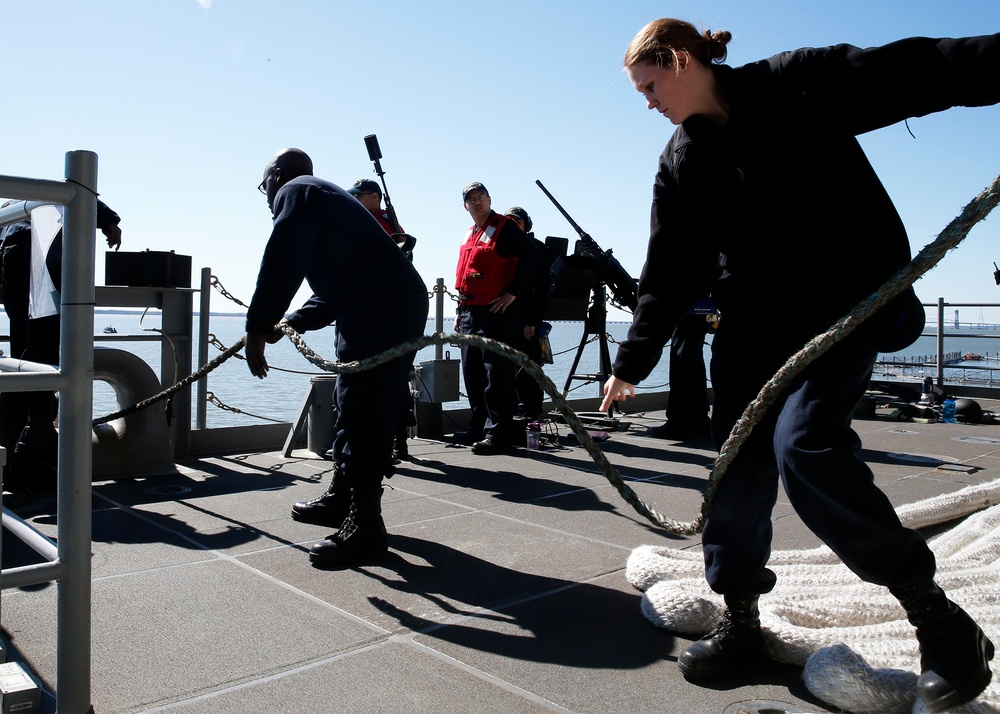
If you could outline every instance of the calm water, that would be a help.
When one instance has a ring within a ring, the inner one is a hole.
[[[310,377],[327,374],[311,364],[286,339],[267,347],[267,357],[272,369],[265,381],[251,377],[244,360],[233,357],[207,376],[207,389],[222,403],[242,414],[209,404],[207,408],[208,427],[217,427],[261,423],[265,420],[290,421],[297,415],[308,392]],[[948,368],[949,379],[980,378],[991,377],[1000,383],[1000,330],[984,330],[979,337],[946,337],[944,350],[983,355],[986,359]],[[545,366],[545,372],[558,388],[562,390],[584,333],[584,324],[579,322],[555,322],[550,336],[556,364]],[[105,325],[114,326],[120,336],[149,336],[159,327],[159,312],[143,318],[138,314],[100,314],[95,315],[95,329],[99,340]],[[209,329],[226,348],[244,336],[244,318],[237,316],[212,316]],[[158,375],[160,370],[160,342],[103,343],[136,353],[148,362]],[[332,329],[306,333],[305,340],[314,351],[330,361],[335,359]],[[99,416],[119,409],[113,390],[105,383],[96,381],[94,415]],[[665,350],[663,361],[639,389],[650,391],[663,391],[668,388],[668,358]],[[927,335],[894,356],[911,358],[934,355],[936,349],[936,337]],[[576,373],[592,373],[598,370],[598,345],[595,340],[584,347]],[[630,325],[624,322],[610,322],[607,326],[610,353],[613,360],[617,347],[615,342],[624,338]],[[570,397],[588,397],[598,395],[598,384],[573,381]],[[434,359],[434,347],[427,347],[418,354],[417,362]],[[452,359],[459,360],[459,348],[446,345],[443,351]],[[445,409],[466,407],[464,395],[459,401],[446,403]],[[7,334],[6,316],[0,310],[0,333]],[[220,350],[209,347],[209,360],[220,354]],[[452,319],[445,320],[445,332],[453,330]],[[433,332],[434,322],[429,320],[426,334]],[[705,357],[710,357],[710,347],[706,344]],[[195,337],[197,341],[198,322],[195,318]],[[934,374],[934,368],[926,368],[927,374]]]

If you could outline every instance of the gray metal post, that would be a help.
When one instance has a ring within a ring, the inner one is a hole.
[[[211,268],[202,268],[201,277],[199,319],[199,333],[197,369],[202,369],[208,362],[208,338],[210,331],[211,274]],[[197,382],[196,426],[199,430],[207,428],[207,396],[208,390],[207,383],[208,379],[207,375]]]
[[[193,292],[189,290],[164,290],[162,297],[162,333],[171,337],[172,343],[164,340],[161,346],[161,365],[176,365],[176,370],[170,370],[171,377],[180,380],[192,373]],[[174,395],[172,400],[174,447],[174,457],[187,456],[190,452],[191,428],[191,386],[188,385]],[[168,387],[173,381],[163,383],[164,388]]]
[[[939,297],[937,303],[937,383],[938,387],[944,389],[944,299]]]
[[[57,541],[66,576],[58,585],[57,705],[59,712],[85,712],[91,709],[91,523],[92,457],[91,429],[93,388],[96,224],[97,154],[87,151],[73,151],[66,154],[66,179],[78,188],[66,206],[63,231],[60,368],[67,378],[67,384],[60,392],[60,425],[58,447]]]
[[[435,302],[435,314],[436,318],[435,325],[435,332],[439,333],[443,332],[443,319],[444,281],[441,277],[436,279]],[[435,346],[435,359],[440,361],[443,357],[443,345],[438,342]]]

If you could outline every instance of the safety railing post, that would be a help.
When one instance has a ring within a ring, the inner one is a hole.
[[[443,332],[444,316],[443,318],[444,292],[444,282],[443,278],[436,278],[435,303],[435,330],[438,334]],[[443,357],[443,345],[440,343],[435,343],[435,359],[440,361]]]
[[[937,301],[937,329],[936,344],[937,358],[936,381],[939,388],[944,389],[944,307],[945,305],[943,297],[939,297]]]
[[[211,267],[204,267],[201,272],[200,295],[198,356],[197,369],[201,370],[208,362],[208,337],[210,333]],[[207,375],[198,381],[196,393],[197,400],[196,411],[196,428],[201,429],[207,428],[207,398],[208,390],[207,383],[208,379]]]
[[[58,452],[57,540],[60,560],[65,568],[65,576],[58,584],[57,611],[57,706],[59,712],[88,712],[91,708],[91,497],[92,481],[91,432],[93,388],[96,222],[97,154],[87,151],[73,151],[66,154],[66,179],[79,188],[65,207],[63,232],[60,352],[60,368],[67,378],[66,386],[60,390],[60,422]]]

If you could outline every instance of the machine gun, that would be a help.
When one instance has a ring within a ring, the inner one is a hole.
[[[607,315],[607,289],[611,290],[614,303],[631,311],[637,306],[637,283],[613,256],[610,250],[604,251],[569,215],[539,180],[535,182],[579,234],[574,254],[558,256],[552,264],[553,287],[546,305],[548,319],[577,320],[574,305],[582,305],[585,311],[584,331],[563,390],[563,396],[567,395],[574,380],[590,383],[597,382],[600,389],[611,375],[611,363],[606,325]],[[577,369],[586,346],[591,342],[594,337],[598,343],[598,371],[594,373],[578,373]],[[618,407],[613,403],[607,413],[590,413],[576,414],[579,418],[599,428],[616,427],[616,419],[613,413]],[[548,237],[545,242],[551,248],[560,242],[564,248],[569,241],[563,238]],[[588,303],[588,293],[592,296]]]
[[[394,234],[402,234],[403,232],[398,221],[387,190],[384,178],[385,173],[382,168],[380,162],[382,156],[376,135],[372,134],[364,137],[364,139],[370,160],[374,163],[376,173],[381,180],[387,215]]]
[[[579,226],[545,187],[539,179],[535,181],[538,186],[578,233],[580,239],[575,253],[592,260],[598,274],[611,290],[614,302],[621,307],[633,311],[637,304],[637,281],[629,275],[613,255],[612,250],[604,251],[590,235]]]

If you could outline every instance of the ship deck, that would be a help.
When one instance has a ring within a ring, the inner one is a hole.
[[[829,710],[808,692],[796,667],[767,662],[712,686],[690,684],[679,674],[675,659],[690,640],[652,625],[640,612],[640,594],[625,578],[625,563],[633,548],[646,544],[698,550],[699,537],[673,537],[634,513],[563,427],[550,448],[486,457],[443,441],[410,439],[411,461],[401,464],[382,500],[392,551],[378,563],[341,570],[316,570],[307,559],[308,546],[329,530],[290,520],[289,505],[324,491],[332,465],[308,451],[254,453],[185,460],[173,476],[95,483],[93,492],[92,701],[96,713],[115,712],[473,712],[824,712]],[[897,506],[1000,478],[1000,426],[890,421],[881,408],[876,416],[855,421],[877,481]],[[640,497],[668,516],[687,522],[697,515],[715,454],[709,443],[685,443],[647,437],[644,431],[664,419],[662,411],[627,415],[602,447]],[[43,684],[42,711],[55,711],[56,585],[4,591],[1,619],[10,659],[22,660]],[[820,545],[781,496],[773,514],[776,549],[806,549]],[[3,538],[4,568],[32,562],[38,557],[12,537]],[[56,518],[46,509],[22,515],[54,539]],[[975,467],[967,471],[938,469],[947,460]],[[984,408],[1000,412],[1000,403],[980,400]]]

